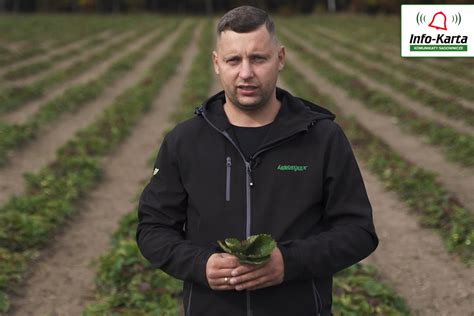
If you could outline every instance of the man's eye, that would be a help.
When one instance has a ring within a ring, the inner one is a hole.
[[[238,64],[239,60],[238,62],[238,59],[230,59],[226,61],[228,62],[227,63],[231,65],[235,65]]]
[[[253,56],[253,61],[259,63],[266,61],[266,58],[262,56],[255,56],[254,58]]]

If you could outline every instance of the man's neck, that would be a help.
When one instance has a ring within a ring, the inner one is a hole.
[[[274,98],[266,105],[259,110],[251,111],[244,111],[238,108],[229,102],[224,103],[224,110],[231,124],[236,126],[245,127],[258,127],[263,126],[269,124],[273,122],[278,113],[281,106],[281,102],[278,99]]]

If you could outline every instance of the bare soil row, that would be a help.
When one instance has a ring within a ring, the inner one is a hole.
[[[96,38],[100,38],[104,39],[108,37],[112,34],[112,30],[108,30],[98,34],[94,34],[90,36],[79,39],[81,40],[74,41],[63,46],[48,50],[47,53],[36,56],[6,65],[0,70],[0,77],[4,75],[5,73],[18,68],[30,65],[34,63],[45,61],[50,59],[57,55],[65,53],[72,50],[78,49],[86,42],[92,37]]]
[[[18,151],[13,153],[9,160],[9,164],[0,170],[0,205],[4,204],[9,196],[21,194],[24,190],[23,173],[37,171],[43,166],[48,164],[54,159],[57,149],[66,143],[77,131],[91,123],[104,109],[108,107],[115,98],[126,89],[135,83],[140,76],[149,68],[156,56],[160,56],[166,51],[174,37],[169,35],[168,39],[148,52],[146,57],[137,65],[123,77],[113,85],[107,88],[100,97],[82,108],[77,113],[67,113],[60,120],[53,124],[46,130],[39,135],[35,141],[28,144]],[[81,78],[81,82],[85,82],[100,75],[108,66],[129,51],[133,50],[134,46],[147,39],[150,35],[147,35],[137,41],[132,42],[108,61],[96,68],[76,79],[74,83]],[[62,88],[66,89],[73,83],[69,83]]]
[[[443,71],[439,68],[440,62],[438,58],[427,58],[412,60],[407,58],[403,59],[400,58],[400,47],[393,45],[384,45],[382,50],[380,47],[375,47],[371,45],[363,43],[358,44],[364,49],[376,53],[384,52],[384,56],[396,63],[405,63],[421,69],[426,72],[431,76],[444,80],[448,80],[457,83],[467,85],[472,83],[468,72],[466,72],[466,76],[462,77],[454,74]],[[321,29],[325,33],[330,35],[337,39],[343,40],[347,39],[341,33],[324,26],[318,25],[318,29]],[[368,33],[373,32],[371,29]]]
[[[354,115],[359,122],[370,130],[386,143],[402,155],[407,160],[421,167],[437,174],[440,182],[467,207],[471,210],[474,210],[474,197],[472,194],[472,185],[474,182],[474,171],[470,168],[465,168],[447,161],[440,150],[425,143],[422,138],[408,135],[400,130],[396,123],[391,117],[374,112],[368,109],[360,102],[348,96],[342,89],[331,84],[308,69],[309,68],[297,60],[296,56],[290,52],[287,53],[288,60],[311,80],[318,83],[322,90],[329,90],[334,92],[331,94],[347,114]],[[294,39],[313,53],[319,55],[323,54],[315,49],[293,34],[291,35]],[[326,60],[331,63],[337,63],[330,56],[326,56]],[[344,65],[340,65],[343,72]]]

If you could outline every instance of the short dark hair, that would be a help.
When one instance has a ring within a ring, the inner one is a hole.
[[[220,20],[217,26],[217,32],[219,36],[224,31],[229,29],[235,32],[240,33],[244,33],[251,32],[255,30],[264,24],[265,24],[267,30],[272,38],[275,38],[275,28],[274,23],[268,13],[261,9],[251,6],[246,5],[235,8],[227,12]]]

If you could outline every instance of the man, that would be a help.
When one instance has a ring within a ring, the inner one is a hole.
[[[186,315],[223,316],[330,315],[332,302],[332,277],[334,273],[359,261],[374,251],[378,243],[372,219],[371,208],[360,173],[349,143],[340,127],[334,121],[334,115],[323,108],[293,96],[276,86],[279,71],[284,68],[285,50],[278,44],[272,19],[262,10],[247,5],[230,11],[219,21],[216,49],[212,55],[214,67],[224,89],[196,109],[196,116],[180,123],[165,137],[156,161],[154,175],[140,197],[137,241],[143,255],[156,267],[179,279],[184,280],[183,298]],[[239,263],[238,259],[219,248],[217,240],[233,237],[241,240],[259,233],[271,234],[278,244],[267,263],[255,266]]]

